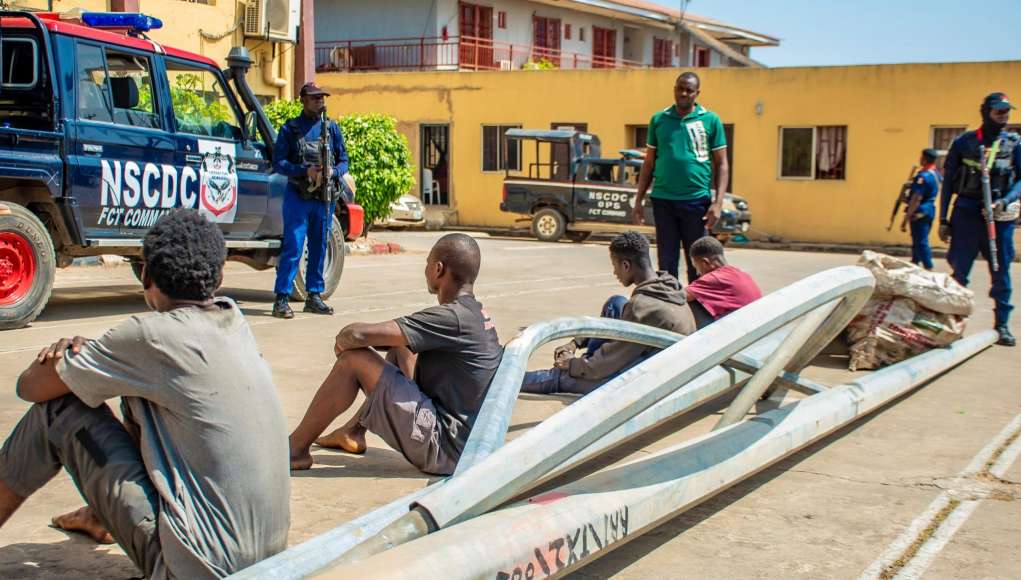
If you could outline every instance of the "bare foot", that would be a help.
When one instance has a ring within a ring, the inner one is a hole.
[[[361,454],[365,453],[367,447],[364,432],[346,429],[345,427],[341,427],[326,435],[315,440],[316,444],[322,447],[338,449],[354,454]]]
[[[290,469],[293,471],[309,470],[313,464],[313,458],[307,449],[303,454],[296,455],[292,454],[290,456]]]
[[[100,544],[112,544],[117,542],[99,520],[90,506],[86,506],[75,511],[52,518],[52,526],[67,531],[84,533]]]

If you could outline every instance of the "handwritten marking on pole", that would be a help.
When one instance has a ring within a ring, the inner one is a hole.
[[[530,580],[547,577],[557,573],[565,568],[585,559],[593,553],[602,550],[627,537],[629,529],[629,515],[628,506],[624,506],[614,511],[603,515],[594,520],[568,531],[562,536],[558,536],[541,545],[534,547],[530,558],[505,571],[497,572],[496,580]],[[562,498],[549,498],[542,496],[536,500],[547,498],[537,503],[548,503]]]

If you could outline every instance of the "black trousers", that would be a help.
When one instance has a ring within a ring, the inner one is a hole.
[[[670,273],[679,279],[678,272],[681,246],[683,246],[687,277],[689,283],[698,277],[689,255],[690,246],[698,239],[708,235],[703,219],[711,203],[711,197],[705,197],[694,200],[680,201],[652,198],[657,244],[658,268]]]

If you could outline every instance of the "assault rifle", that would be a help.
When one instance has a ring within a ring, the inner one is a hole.
[[[991,181],[990,176],[990,165],[995,159],[999,144],[999,141],[993,146],[991,155],[984,146],[980,145],[981,182],[983,198],[984,216],[986,224],[989,247],[989,254],[990,264],[993,272],[998,272],[998,261],[996,241],[996,228],[993,215]]]
[[[308,189],[310,193],[319,189],[320,200],[329,203],[334,201],[336,190],[333,162],[332,140],[329,130],[329,121],[325,107],[321,114],[320,123],[321,123],[319,140],[317,148],[319,164],[321,168],[317,178],[309,182]]]
[[[891,214],[889,223],[887,227],[887,231],[891,231],[902,204],[906,204],[909,200],[912,181],[916,172],[917,166],[912,166],[907,180],[902,186],[897,196],[893,210]]]

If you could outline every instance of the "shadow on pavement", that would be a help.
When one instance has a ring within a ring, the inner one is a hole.
[[[364,455],[357,455],[314,446],[311,451],[315,462],[311,470],[291,471],[292,477],[301,478],[364,478],[382,479],[391,478],[403,479],[428,477],[427,475],[417,470],[400,453],[387,449],[370,447]]]
[[[813,444],[695,506],[630,541],[608,555],[564,577],[574,580],[605,578],[613,576],[675,538],[746,496],[765,484],[795,467],[802,461],[834,442],[862,427],[881,414],[884,410],[905,398],[908,394],[889,403],[863,419],[836,431]]]
[[[0,577],[25,579],[90,578],[119,578],[126,579],[140,576],[141,572],[137,569],[128,557],[117,551],[116,546],[101,546],[83,536],[74,535],[59,543],[23,543],[13,544],[0,548]]]
[[[48,304],[36,321],[41,322],[56,322],[92,319],[105,316],[124,316],[148,311],[142,295],[141,287],[137,285],[110,286],[79,288],[65,288],[55,289]]]

